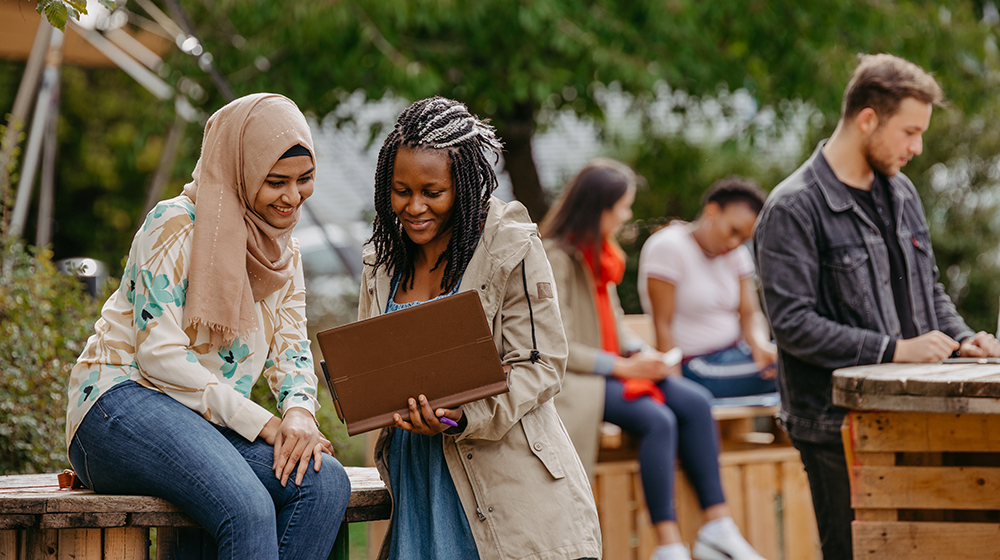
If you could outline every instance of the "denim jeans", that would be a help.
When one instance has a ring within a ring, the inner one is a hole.
[[[678,457],[697,495],[702,509],[725,502],[718,463],[719,443],[710,405],[711,395],[707,389],[689,380],[677,377],[669,377],[657,383],[667,401],[664,405],[647,396],[629,401],[624,398],[622,381],[610,376],[606,381],[604,420],[611,422],[640,438],[638,458],[643,489],[652,523],[677,520],[674,502],[675,464]]]
[[[260,438],[251,443],[231,430],[214,425],[169,396],[127,380],[104,393],[87,414],[72,441],[68,454],[75,470],[89,488],[101,494],[142,494],[164,498],[195,519],[214,539],[220,560],[274,559],[323,559],[329,555],[345,512],[350,494],[350,483],[342,466],[331,455],[324,456],[320,472],[315,472],[311,461],[301,486],[295,485],[293,476],[283,488],[272,470],[273,447]]]
[[[755,364],[749,345],[743,339],[739,343],[717,351],[693,357],[682,365],[683,376],[704,386],[710,390],[715,398],[724,398],[772,393],[777,390],[775,377],[765,380]]]
[[[854,512],[850,503],[850,487],[847,463],[843,446],[835,444],[818,444],[792,439],[793,444],[799,452],[809,481],[822,549],[824,559],[851,560],[853,556],[851,524],[854,519]]]

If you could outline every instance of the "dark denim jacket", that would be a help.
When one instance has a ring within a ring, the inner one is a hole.
[[[759,277],[762,285],[764,304],[778,346],[779,386],[782,404],[779,420],[792,438],[822,444],[840,442],[839,428],[846,410],[831,403],[833,369],[881,362],[890,339],[901,335],[890,284],[888,252],[882,236],[820,154],[824,141],[804,164],[772,191],[755,227],[754,236]],[[888,179],[896,216],[897,234],[908,274],[913,316],[919,334],[939,330],[959,341],[972,335],[940,283],[921,202],[911,182],[902,173]]]

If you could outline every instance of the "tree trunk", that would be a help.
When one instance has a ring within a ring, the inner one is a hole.
[[[547,197],[541,185],[532,152],[532,137],[534,130],[533,112],[528,107],[519,107],[517,113],[527,113],[527,115],[520,114],[513,118],[503,120],[504,125],[499,131],[501,138],[505,142],[504,167],[510,176],[514,195],[527,209],[532,220],[540,222],[549,208]]]

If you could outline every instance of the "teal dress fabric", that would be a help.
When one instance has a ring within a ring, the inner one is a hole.
[[[394,428],[388,452],[388,466],[395,509],[388,559],[393,560],[430,559],[479,559],[478,553],[472,533],[444,457],[441,434],[430,437]],[[394,281],[385,313],[389,313],[417,305],[423,302],[400,304],[393,302],[398,284]],[[446,297],[457,292],[457,287],[452,292],[438,297]]]

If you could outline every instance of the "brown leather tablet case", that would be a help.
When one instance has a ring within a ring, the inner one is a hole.
[[[317,333],[317,340],[324,357],[322,364],[328,388],[333,396],[338,415],[347,425],[348,434],[352,435],[394,424],[393,414],[398,413],[406,419],[408,398],[426,395],[432,408],[452,408],[462,404],[508,391],[508,379],[502,367],[477,291],[467,291],[394,312]]]

